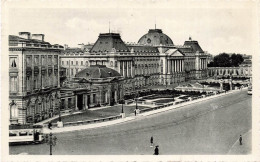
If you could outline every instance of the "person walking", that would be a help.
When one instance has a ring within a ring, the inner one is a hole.
[[[153,147],[153,136],[151,136],[150,142],[151,146],[149,147]]]
[[[134,111],[136,117],[137,111],[136,113],[137,110],[135,109]]]
[[[51,122],[50,121],[48,124],[48,128],[51,129],[53,128],[51,128],[52,126]]]
[[[159,155],[159,148],[158,147],[160,146],[157,145],[154,151],[154,155]]]
[[[242,138],[241,134],[239,139],[240,145],[242,145]]]

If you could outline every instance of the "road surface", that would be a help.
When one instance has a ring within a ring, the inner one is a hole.
[[[228,94],[224,96],[176,109],[146,117],[140,117],[135,120],[107,127],[56,134],[58,139],[57,144],[53,149],[53,155],[97,155],[101,154],[110,155],[152,155],[154,152],[154,147],[150,147],[150,137],[153,136],[155,145],[159,145],[159,151],[161,155],[180,154],[227,154],[238,139],[240,134],[243,135],[250,131],[252,126],[251,108],[252,96],[247,95],[247,91],[243,90],[232,94]],[[41,144],[37,145],[28,145],[10,146],[10,154],[17,154],[25,152],[29,154],[49,154],[49,146],[46,144]],[[248,141],[242,141],[245,143],[252,143]],[[249,151],[244,154],[250,153]]]

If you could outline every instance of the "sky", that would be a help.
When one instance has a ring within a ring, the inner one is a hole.
[[[175,45],[183,45],[184,41],[190,37],[194,40],[198,40],[203,50],[215,55],[224,52],[231,53],[254,54],[254,43],[257,37],[256,18],[251,4],[242,4],[237,6],[232,3],[221,4],[205,2],[200,5],[196,4],[192,1],[185,1],[185,3],[178,3],[170,1],[146,1],[142,3],[135,3],[135,1],[124,1],[124,3],[108,3],[104,0],[99,2],[95,1],[87,1],[90,2],[79,7],[72,7],[69,5],[60,6],[54,5],[46,7],[29,7],[25,8],[20,6],[9,9],[8,20],[8,34],[18,35],[18,32],[25,31],[38,34],[45,34],[45,40],[53,44],[68,44],[69,47],[76,47],[81,43],[95,43],[98,37],[99,33],[105,33],[109,32],[109,21],[111,32],[119,32],[124,42],[137,42],[143,35],[147,33],[149,29],[154,29],[156,24],[156,29],[162,29],[164,33],[172,39]]]

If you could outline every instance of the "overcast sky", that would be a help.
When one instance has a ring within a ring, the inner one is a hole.
[[[45,40],[53,44],[67,44],[71,47],[75,47],[80,43],[93,43],[97,40],[99,33],[105,33],[109,31],[109,20],[111,31],[120,32],[124,42],[137,42],[141,36],[147,33],[149,29],[154,29],[156,20],[156,26],[171,38],[176,45],[181,45],[191,36],[193,40],[198,40],[203,50],[213,54],[217,54],[223,52],[249,54],[253,54],[253,43],[257,34],[255,24],[256,18],[251,5],[240,5],[236,8],[231,2],[223,5],[217,5],[216,3],[200,5],[196,4],[196,7],[192,7],[193,2],[185,1],[186,3],[180,3],[165,1],[158,2],[152,1],[146,1],[146,3],[133,3],[133,1],[125,1],[124,4],[120,3],[114,3],[114,6],[110,3],[106,5],[107,1],[101,1],[101,3],[95,4],[94,1],[89,1],[88,4],[80,8],[75,8],[68,6],[68,8],[56,8],[52,6],[47,8],[17,8],[9,10],[9,34],[17,35],[21,31],[27,31],[33,33],[41,33],[45,34]]]

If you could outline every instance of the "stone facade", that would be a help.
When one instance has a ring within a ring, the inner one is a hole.
[[[90,67],[86,68],[80,72],[73,78],[64,82],[61,91],[61,110],[83,110],[94,107],[98,107],[102,106],[113,105],[123,98],[124,93],[123,88],[124,78],[118,73],[114,70],[107,67],[103,65],[91,65]]]
[[[174,45],[170,38],[161,32],[163,31],[159,29],[149,30],[148,34],[141,37],[138,44],[124,43],[121,39],[120,35],[116,33],[109,33],[101,34],[95,44],[85,46],[88,48],[73,48],[75,49],[67,48],[61,56],[61,65],[67,69],[67,78],[73,78],[77,72],[91,65],[104,65],[117,71],[125,78],[123,86],[125,94],[129,94],[134,93],[138,90],[159,85],[169,85],[193,79],[201,79],[207,77],[207,54],[202,50],[197,41],[191,40],[191,38],[181,46]]]
[[[42,34],[31,35],[29,32],[21,32],[18,36],[10,35],[9,39],[9,100],[10,124],[18,124],[35,123],[50,117],[57,113],[59,105],[58,99],[60,95],[59,92],[60,83],[59,80],[59,56],[63,47],[59,45],[52,45],[49,43],[44,41],[44,35]]]

